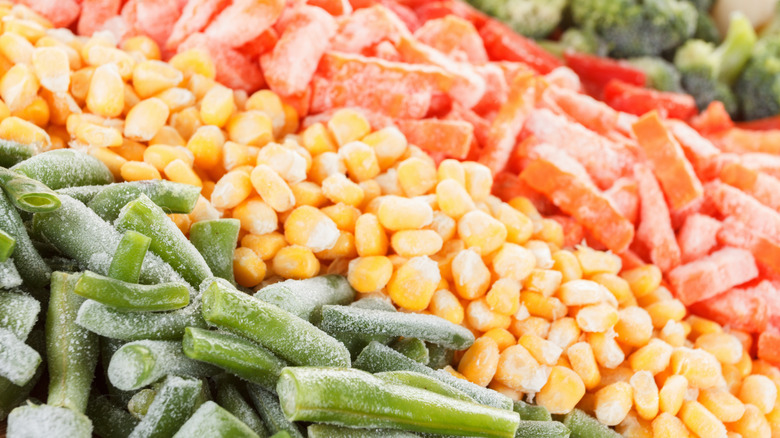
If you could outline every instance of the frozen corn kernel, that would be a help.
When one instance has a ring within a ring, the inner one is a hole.
[[[233,270],[236,281],[239,285],[250,288],[257,286],[264,278],[266,273],[266,267],[264,262],[251,249],[240,247],[234,252],[233,263]]]
[[[500,352],[502,352],[507,348],[511,346],[516,344],[515,338],[508,330],[501,328],[497,328],[486,331],[483,335],[483,337],[488,337],[493,339],[496,343]]]
[[[280,249],[288,245],[283,235],[279,232],[274,231],[269,233],[260,235],[250,234],[245,235],[241,240],[241,246],[246,247],[254,251],[264,262],[272,259]]]
[[[241,221],[241,228],[252,234],[261,235],[275,231],[278,227],[278,220],[276,212],[260,199],[256,198],[249,198],[235,207],[232,213],[232,217]]]
[[[16,141],[25,144],[34,144],[42,150],[47,150],[51,145],[51,138],[47,132],[34,124],[17,117],[12,116],[4,119],[0,123],[0,138]]]
[[[156,94],[155,96],[165,103],[166,105],[172,113],[184,110],[195,105],[196,99],[193,93],[185,88],[177,87],[173,87]],[[193,107],[192,109],[199,119],[199,111]]]
[[[680,410],[679,416],[688,429],[700,437],[725,437],[727,432],[726,428],[723,423],[700,403],[696,401],[686,401]]]
[[[322,181],[322,191],[326,198],[332,202],[337,203],[343,203],[352,206],[359,206],[363,203],[364,194],[363,190],[360,186],[341,174],[335,173]]]
[[[479,163],[469,161],[462,163],[465,171],[465,186],[474,201],[484,201],[490,194],[493,181],[492,174],[489,168]]]
[[[355,227],[356,247],[359,255],[363,257],[374,255],[383,255],[387,254],[388,246],[388,240],[387,233],[377,217],[369,212],[360,216],[355,223]]]
[[[652,374],[648,371],[639,371],[634,374],[629,381],[633,391],[633,395],[634,405],[639,416],[646,420],[651,420],[657,416],[659,411],[659,390]]]
[[[388,258],[384,256],[357,257],[349,263],[348,274],[348,280],[351,286],[357,291],[363,293],[367,293],[381,290],[388,284],[393,272],[393,268],[392,264]]]
[[[161,59],[161,55],[159,47],[154,40],[147,36],[140,35],[125,39],[121,45],[122,50],[129,52],[137,52],[142,54],[147,59],[157,60]]]
[[[122,114],[124,106],[124,83],[115,64],[105,64],[96,68],[92,76],[86,99],[86,105],[90,112],[105,117],[116,117]]]
[[[222,164],[225,170],[233,170],[240,167],[249,166],[253,163],[252,152],[249,146],[231,141],[226,141],[222,149]]]
[[[451,179],[446,179],[436,184],[436,193],[437,203],[442,212],[451,218],[458,219],[466,213],[475,209],[475,206],[469,194],[462,185]]]
[[[355,227],[357,219],[361,216],[361,211],[357,208],[343,203],[339,203],[323,208],[320,210],[334,221],[339,229],[353,233],[355,232]]]
[[[383,227],[389,230],[394,231],[409,229],[419,229],[431,223],[433,218],[433,210],[427,203],[417,198],[405,198],[393,195],[380,197],[381,201],[378,209],[377,216]]]
[[[12,112],[21,110],[31,104],[36,97],[40,85],[38,80],[29,67],[25,64],[16,64],[4,74],[0,80],[0,96]]]
[[[512,318],[508,329],[514,336],[518,338],[527,333],[532,333],[544,338],[547,338],[551,325],[546,319],[539,317],[523,315],[523,319]]]
[[[230,118],[236,110],[236,106],[233,94],[231,90],[223,86],[218,85],[211,88],[203,98],[200,104],[200,116],[203,123],[220,127],[224,127]]]
[[[303,181],[289,185],[296,202],[295,206],[309,205],[318,208],[326,204],[328,201],[322,191],[322,188],[318,185],[309,181]]]
[[[492,338],[483,336],[477,339],[471,347],[465,352],[458,365],[458,371],[468,380],[477,385],[485,387],[490,383],[496,373],[499,361],[500,352],[497,344]]]
[[[501,203],[495,210],[494,215],[500,222],[504,224],[507,230],[507,241],[516,244],[525,244],[532,236],[534,227],[533,222],[526,216],[522,213],[516,210],[506,203]]]
[[[315,123],[304,130],[301,134],[301,143],[309,152],[313,157],[325,152],[337,152],[338,147],[323,123]]]
[[[363,137],[361,141],[371,147],[374,151],[379,166],[381,170],[385,170],[393,166],[401,156],[403,156],[407,149],[407,141],[404,135],[396,127],[388,127],[376,131]]]
[[[430,256],[438,252],[442,247],[443,242],[440,236],[434,230],[402,230],[393,234],[391,240],[391,246],[398,255],[409,258],[419,256]]]
[[[92,45],[86,52],[84,59],[87,65],[98,66],[112,63],[117,66],[120,75],[123,81],[125,81],[131,78],[135,64],[135,61],[131,55],[126,52],[114,47],[108,47],[100,45]]]
[[[354,141],[344,145],[339,149],[338,154],[342,158],[350,177],[354,180],[359,182],[369,180],[379,175],[380,171],[376,156],[373,150],[367,145],[359,141]]]
[[[717,323],[708,319],[694,315],[690,315],[685,321],[691,326],[689,337],[694,341],[700,336],[704,334],[717,333],[721,333],[723,330],[721,326]]]
[[[745,406],[740,400],[725,389],[717,388],[711,388],[700,391],[698,401],[718,418],[721,422],[733,422],[739,420],[745,412]]]
[[[587,247],[581,246],[574,252],[582,268],[584,276],[589,276],[601,273],[608,273],[617,274],[620,270],[622,266],[622,260],[616,255],[608,252],[598,251]]]
[[[126,117],[124,128],[124,135],[128,138],[139,141],[147,141],[153,138],[166,122],[169,115],[169,110],[163,101],[157,98],[150,98],[140,102],[129,111]]]
[[[118,179],[121,175],[121,166],[128,161],[107,148],[92,146],[88,148],[88,153],[99,160],[104,163],[111,172],[114,178]]]
[[[126,181],[133,181],[161,179],[161,174],[155,167],[145,162],[133,161],[128,161],[122,165],[120,172],[122,179]]]
[[[159,144],[147,147],[144,151],[144,161],[154,166],[161,171],[171,162],[177,159],[184,161],[187,165],[191,166],[194,162],[194,158],[189,150],[183,147],[164,145]]]
[[[191,185],[199,187],[202,187],[202,181],[200,178],[189,165],[180,159],[172,160],[164,169],[164,172],[167,179],[174,182]]]
[[[632,399],[633,393],[632,387],[627,382],[618,382],[605,386],[595,393],[595,414],[597,419],[604,424],[611,426],[616,425],[623,421],[633,405]]]
[[[651,339],[646,345],[633,352],[629,357],[629,361],[631,368],[635,371],[645,370],[649,371],[655,375],[666,369],[670,364],[673,348],[668,344],[658,339]]]
[[[690,434],[684,423],[674,415],[664,412],[653,420],[652,425],[653,438],[688,438]]]
[[[34,99],[31,104],[21,110],[12,112],[10,115],[12,115],[28,121],[40,127],[44,128],[49,124],[51,112],[50,111],[46,100],[39,96]]]
[[[410,258],[394,272],[387,286],[388,294],[395,304],[403,308],[414,311],[420,311],[427,308],[441,278],[436,262],[425,256]]]
[[[611,296],[608,290],[599,284],[589,280],[573,280],[568,282],[563,283],[557,291],[556,295],[566,306],[582,306],[600,303],[606,301],[607,295]]]
[[[30,64],[32,59],[35,48],[27,39],[15,33],[6,31],[0,37],[0,54],[14,64]]]
[[[132,76],[132,83],[135,90],[139,97],[143,99],[154,95],[169,88],[176,87],[183,81],[183,77],[182,73],[170,64],[161,61],[153,60],[149,60],[138,63],[133,69]],[[213,124],[208,122],[204,119],[204,123]]]
[[[670,375],[663,384],[659,392],[659,407],[662,412],[672,415],[677,415],[684,401],[685,396],[688,389],[688,381],[684,376],[678,375]]]
[[[703,389],[710,388],[722,383],[721,365],[713,355],[703,350],[678,347],[673,352],[671,356],[671,369],[673,373],[685,376],[688,381],[690,387],[694,388]]]
[[[317,257],[322,260],[330,260],[341,259],[348,260],[357,257],[355,246],[354,234],[344,231],[339,231],[339,235],[336,242],[332,248],[315,253]]]
[[[448,290],[444,289],[437,289],[433,295],[428,309],[431,313],[455,324],[459,324],[463,322],[465,314],[465,311],[462,305],[456,296]],[[514,345],[514,339],[512,343]]]
[[[602,333],[606,332],[614,326],[618,321],[619,317],[617,309],[610,305],[605,303],[591,305],[582,307],[577,313],[576,320],[582,331],[593,333]]]
[[[470,326],[481,332],[487,331],[496,328],[508,328],[511,323],[511,317],[499,313],[491,310],[487,302],[483,297],[472,301],[466,306],[466,319]]]
[[[555,220],[546,218],[539,221],[539,227],[533,234],[533,238],[554,244],[559,248],[563,246],[564,240],[564,232],[562,226]]]
[[[278,95],[269,90],[259,90],[251,95],[246,101],[245,108],[248,111],[258,111],[268,116],[272,123],[273,131],[275,137],[279,136],[285,124],[285,113],[282,102]]]
[[[487,291],[490,284],[491,274],[489,270],[479,255],[472,250],[462,250],[452,259],[452,274],[454,281],[456,291],[463,299],[475,299],[484,295]]]
[[[618,310],[619,317],[615,329],[618,341],[626,346],[639,347],[646,345],[653,336],[653,326],[651,316],[643,309],[636,306],[631,306]]]
[[[32,55],[32,62],[33,70],[39,81],[41,86],[55,93],[66,93],[70,85],[70,66],[67,52],[63,48],[55,47],[40,47],[35,49]]]
[[[645,307],[645,309],[651,317],[654,328],[661,329],[666,325],[668,321],[682,321],[686,314],[686,309],[683,303],[675,298],[670,300],[664,300],[650,304],[651,305]]]
[[[588,391],[598,387],[601,381],[601,375],[591,346],[586,342],[577,342],[569,346],[566,350],[566,356],[572,369],[579,375]]]
[[[537,404],[546,408],[553,414],[566,414],[576,407],[585,394],[585,387],[580,378],[575,372],[568,368],[560,366],[553,366],[550,372],[545,386],[535,395],[535,400]]]
[[[613,369],[620,365],[625,359],[625,354],[617,343],[612,335],[605,333],[587,333],[587,341],[590,345],[599,364],[604,368]]]
[[[582,269],[576,256],[571,251],[565,250],[558,250],[551,255],[554,262],[553,269],[560,272],[562,275],[562,283],[566,283],[570,281],[582,279]]]
[[[316,276],[320,270],[320,263],[314,254],[309,248],[298,245],[291,245],[280,249],[273,258],[272,267],[274,273],[284,278],[291,279],[304,279]]]
[[[520,296],[520,284],[512,279],[506,278],[502,278],[493,283],[485,298],[491,310],[506,315],[513,315],[517,310],[519,306]]]
[[[620,306],[627,306],[636,303],[636,301],[631,290],[628,282],[622,278],[614,274],[608,273],[600,273],[590,277],[591,280],[596,282],[607,288],[610,291],[617,301]]]
[[[524,280],[523,285],[526,290],[533,292],[539,293],[547,297],[552,296],[560,286],[562,278],[562,274],[558,271],[552,270],[536,269],[536,268],[531,271],[529,276]]]
[[[463,215],[458,221],[458,237],[463,240],[467,247],[483,255],[489,254],[502,246],[506,240],[507,232],[506,227],[499,221],[488,214],[479,210],[474,210]]]
[[[273,129],[271,119],[265,114],[259,111],[247,111],[237,113],[232,115],[227,122],[226,129],[228,133],[228,137],[233,141],[243,144],[261,147],[273,140]],[[201,105],[201,113],[203,113],[203,107],[210,96],[207,94]]]
[[[436,168],[433,164],[425,160],[415,157],[411,157],[401,162],[397,168],[399,183],[407,196],[412,197],[426,194],[433,189],[437,182]]]
[[[547,339],[554,343],[566,351],[572,345],[577,342],[581,334],[581,332],[574,319],[569,317],[565,317],[554,321],[553,321],[550,327]]]
[[[722,363],[735,364],[741,359],[744,350],[741,342],[736,337],[726,333],[708,333],[698,337],[695,342],[695,348],[700,348],[716,357]]]
[[[256,160],[257,165],[265,164],[277,172],[286,181],[290,183],[296,183],[306,180],[306,162],[305,158],[291,149],[275,143],[271,143],[259,149]]]
[[[646,308],[653,304],[663,301],[669,301],[675,299],[674,296],[670,290],[664,286],[660,286],[650,293],[638,298],[637,297],[637,302],[641,307]],[[662,309],[673,310],[676,305],[672,306],[662,306]]]
[[[203,169],[210,169],[222,162],[222,148],[225,143],[225,138],[222,130],[215,126],[211,125],[206,125],[198,128],[187,143],[187,147],[192,153],[194,157],[194,164]]]
[[[312,251],[317,252],[333,248],[340,234],[335,222],[317,208],[309,206],[301,206],[294,209],[289,215],[285,221],[284,226],[286,239],[289,243],[309,247]]]
[[[745,407],[745,411],[741,418],[735,422],[727,425],[730,430],[744,438],[769,438],[773,436],[773,427],[777,428],[777,425],[772,425],[758,408],[748,403]]]
[[[211,201],[214,206],[219,209],[226,209],[235,207],[248,198],[252,191],[252,183],[249,177],[245,172],[239,171],[232,171],[225,174],[216,184],[211,196]]]
[[[259,165],[251,171],[251,184],[267,204],[277,212],[284,212],[292,209],[295,205],[295,198],[289,186],[280,175],[267,165]]]
[[[367,135],[371,132],[371,128],[369,122],[360,112],[350,109],[343,109],[336,112],[327,123],[327,127],[339,146],[343,146],[350,142],[359,140]]]
[[[762,375],[750,375],[744,379],[740,388],[738,396],[741,401],[747,404],[751,404],[757,407],[762,414],[767,414],[772,411],[777,400],[778,393],[777,388],[770,378]]]
[[[567,310],[566,306],[556,298],[552,297],[547,297],[535,292],[523,291],[520,295],[520,300],[523,306],[526,308],[530,315],[541,317],[551,321],[557,320],[566,316]]]
[[[168,61],[170,65],[178,70],[185,76],[200,75],[205,78],[214,80],[216,76],[216,67],[208,53],[199,49],[190,49],[185,51],[180,52],[175,55]]]
[[[515,345],[507,348],[500,354],[497,368],[495,376],[495,380],[502,384],[519,391],[526,392],[537,392],[543,388],[547,382],[551,370],[547,367],[542,367],[522,345]],[[565,377],[565,372],[564,374],[558,377]],[[556,381],[556,385],[562,383]]]
[[[540,364],[551,366],[557,363],[563,351],[559,346],[534,334],[525,334],[518,339],[518,344],[523,345]]]
[[[501,278],[509,278],[521,283],[530,275],[536,266],[536,258],[532,252],[518,245],[510,243],[505,243],[495,254],[492,258],[492,267],[494,272]],[[470,242],[464,239],[468,247]],[[487,254],[483,251],[482,254]]]
[[[646,295],[657,289],[661,284],[662,274],[659,268],[654,265],[646,265],[621,272],[620,276],[627,281],[634,295],[638,298]]]

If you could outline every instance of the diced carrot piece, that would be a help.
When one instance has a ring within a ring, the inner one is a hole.
[[[501,60],[523,62],[542,74],[548,73],[557,67],[563,65],[560,60],[546,51],[533,41],[518,34],[505,25],[494,19],[489,19],[479,30],[488,54],[492,60]]]
[[[516,142],[516,138],[522,129],[528,114],[532,111],[535,100],[535,78],[530,75],[517,77],[510,88],[510,93],[506,101],[500,108],[498,114],[491,124],[490,130],[479,161],[491,169],[494,175],[500,171],[506,166],[513,148]]]
[[[474,66],[475,71],[482,77],[486,85],[486,89],[481,100],[471,109],[477,113],[483,115],[492,112],[498,111],[500,107],[507,99],[509,92],[509,84],[502,68],[498,65],[494,63],[488,63]]]
[[[646,265],[645,261],[636,253],[629,249],[624,251],[617,254],[621,259],[622,263],[622,267],[624,270],[628,270],[632,269]]]
[[[701,183],[696,176],[691,164],[686,158],[680,145],[666,128],[656,112],[651,112],[640,118],[632,127],[639,144],[644,150],[646,155],[652,163],[653,172],[658,179],[669,201],[671,208],[678,209],[683,207],[703,195],[703,189]]]
[[[576,176],[585,170],[574,159],[561,152],[558,156],[535,159],[528,164],[521,174],[521,178],[530,186],[546,195],[564,212],[574,217],[598,239],[615,252],[620,252],[628,248],[634,236],[634,227],[596,187]]]
[[[393,62],[401,62],[401,56],[394,44],[389,41],[382,41],[362,52],[365,56],[374,57]]]
[[[121,12],[122,16],[130,27],[136,32],[147,36],[154,40],[159,46],[163,47],[170,36],[176,22],[182,11],[183,3],[166,0],[129,0],[124,5]]]
[[[255,38],[275,23],[282,13],[285,6],[285,0],[235,0],[226,8],[205,28],[205,34],[215,42],[230,47],[238,47]]]
[[[587,128],[596,132],[603,134],[615,129],[618,119],[618,112],[607,105],[589,96],[567,89],[555,86],[551,86],[543,93],[542,97],[543,101],[548,100],[554,104],[573,119]]]
[[[737,288],[733,288],[725,292],[692,305],[690,310],[699,315],[735,329],[753,333],[761,332],[766,329],[769,318],[769,312],[766,297],[777,292],[769,281],[761,281],[757,285]]]
[[[740,189],[749,194],[765,205],[776,210],[780,211],[780,180],[773,177],[747,167],[739,163],[728,163],[721,168],[720,175],[721,180],[725,183]]]
[[[758,271],[752,254],[745,250],[732,247],[725,247],[703,258],[677,267],[668,273],[667,277],[676,295],[686,306],[710,298],[757,277]]]
[[[251,58],[256,58],[272,50],[279,40],[279,36],[274,28],[269,28],[254,39],[235,49],[239,52]]]
[[[772,154],[780,154],[780,130],[774,130],[758,131],[736,128],[712,134],[710,138],[717,147],[725,152],[743,153],[756,152],[760,152]]]
[[[682,147],[686,157],[691,163],[699,176],[706,179],[705,176],[709,176],[712,160],[721,154],[720,150],[713,145],[709,140],[701,135],[687,124],[683,122],[675,120],[667,120],[666,123],[669,130]]]
[[[234,49],[220,44],[201,33],[193,33],[178,48],[179,53],[194,48],[199,48],[208,52],[217,67],[217,73],[216,80],[232,88],[254,91],[260,88],[265,84],[259,63],[253,62],[248,58]]]
[[[443,118],[449,120],[459,120],[467,122],[473,125],[474,129],[474,136],[476,141],[481,145],[486,144],[490,128],[490,123],[471,110],[462,106],[457,103],[453,103],[449,113]]]
[[[640,218],[636,234],[637,240],[647,248],[650,260],[664,272],[668,272],[680,264],[681,254],[672,227],[668,208],[659,184],[652,172],[646,166],[636,165],[635,170],[640,198]]]
[[[79,35],[90,36],[97,30],[101,28],[105,21],[119,14],[121,5],[121,0],[83,0],[81,3],[81,14],[78,20],[77,31]]]
[[[393,12],[401,21],[405,26],[405,28],[412,32],[416,31],[422,23],[413,10],[406,6],[395,0],[380,0],[380,3]]]
[[[491,193],[508,203],[512,198],[519,197],[524,197],[528,199],[541,214],[552,214],[558,212],[557,207],[551,203],[549,199],[543,194],[533,189],[515,173],[506,171],[498,173],[494,178],[494,182]]]
[[[722,102],[716,100],[711,102],[705,110],[699,114],[691,118],[690,125],[699,132],[705,135],[726,130],[734,127],[734,123],[725,108]]]
[[[452,15],[465,19],[470,22],[478,29],[488,20],[488,16],[477,10],[466,3],[458,0],[454,0],[434,1],[427,0],[420,1],[418,6],[414,6],[415,12],[419,20],[423,23],[433,19],[441,18]]]
[[[611,186],[617,179],[626,174],[635,160],[630,151],[584,127],[579,124],[571,122],[564,117],[542,108],[532,111],[525,122],[523,130],[525,135],[534,135],[539,141],[550,144],[566,152],[582,164],[599,187],[605,189]]]
[[[633,224],[637,224],[639,213],[639,191],[635,179],[624,177],[618,179],[604,194],[615,206],[617,210]]]
[[[186,3],[172,30],[171,34],[165,44],[166,49],[175,51],[178,46],[192,34],[203,30],[211,20],[231,3],[230,0],[189,0]]]
[[[465,158],[469,151],[473,138],[473,126],[466,122],[452,120],[430,119],[421,120],[397,120],[396,124],[401,132],[405,135],[409,143],[415,145],[428,152],[436,152],[443,153],[450,157],[461,159]]]
[[[603,89],[601,97],[605,103],[616,110],[640,116],[656,110],[666,118],[686,120],[697,113],[697,107],[694,98],[687,94],[671,92],[663,92],[627,83],[617,79],[609,81]],[[586,86],[590,83],[585,81]],[[594,92],[589,90],[591,94]]]
[[[752,229],[747,227],[733,217],[728,217],[723,221],[723,225],[717,236],[719,241],[723,244],[745,249],[751,252],[755,258],[757,262],[761,263],[776,273],[780,275],[780,242],[776,242],[777,236],[773,238],[761,234]]]
[[[353,9],[352,6],[348,0],[307,0],[307,4],[314,6],[320,7],[333,16],[346,15],[351,13]]]
[[[329,40],[335,33],[338,28],[334,18],[322,9],[317,7],[305,5],[295,9],[291,17],[287,17],[287,24],[278,42],[270,53],[261,56],[261,64],[266,81],[271,89],[275,92],[282,95],[295,95],[304,92],[315,72],[321,58],[328,46]]]
[[[442,18],[430,20],[424,23],[420,28],[416,30],[414,36],[421,42],[450,56],[465,56],[466,60],[475,64],[485,64],[488,59],[481,37],[472,23],[462,18],[453,15],[449,15]]]
[[[550,72],[544,75],[546,80],[550,85],[572,91],[579,92],[582,90],[582,84],[580,79],[576,72],[575,72],[570,68],[566,66],[561,66],[554,69]]]
[[[340,24],[338,32],[331,40],[331,50],[349,53],[357,53],[384,40],[397,44],[401,36],[409,33],[404,24],[394,13],[384,6],[379,5],[369,7],[357,10],[343,20]]]
[[[80,2],[75,0],[22,0],[18,2],[28,7],[44,17],[51,22],[54,27],[68,27],[78,19],[81,8]]]
[[[776,366],[780,366],[780,329],[774,328],[775,329],[765,331],[760,334],[758,340],[758,358],[771,363]]]
[[[568,216],[558,215],[554,215],[549,217],[557,222],[562,226],[564,234],[564,240],[563,247],[573,247],[583,242],[585,230],[583,226],[574,219]]]
[[[774,177],[780,179],[780,156],[771,154],[761,153],[747,153],[739,155],[739,162],[747,167]]]
[[[757,200],[749,195],[735,188],[717,181],[706,184],[705,191],[707,195],[721,214],[725,216],[732,216],[753,231],[769,236],[780,236],[780,213],[762,204]]]
[[[295,109],[298,114],[300,118],[302,118],[308,115],[311,101],[311,87],[307,87],[303,93],[295,95],[287,96],[279,96],[283,103],[291,106]]]
[[[780,115],[776,115],[760,119],[748,121],[738,122],[737,121],[736,126],[743,129],[756,130],[776,130],[780,129]]]
[[[682,262],[687,263],[707,255],[711,250],[717,246],[718,242],[717,236],[721,228],[721,222],[711,217],[697,213],[688,216],[679,231],[677,238],[682,257]]]

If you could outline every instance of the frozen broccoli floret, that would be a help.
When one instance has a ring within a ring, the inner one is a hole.
[[[699,13],[697,21],[696,29],[694,34],[694,38],[714,43],[720,43],[722,36],[716,25],[712,16],[706,13]]]
[[[559,41],[543,40],[538,42],[541,46],[554,55],[562,58],[565,51],[572,51],[580,53],[592,54],[598,56],[607,56],[608,48],[603,41],[591,32],[575,28],[571,28],[562,33]]]
[[[474,6],[506,23],[517,32],[525,36],[533,38],[543,38],[550,34],[559,24],[568,0],[469,0]]]
[[[711,10],[714,2],[713,0],[684,0],[693,5],[699,12],[703,12],[707,13]]]
[[[736,99],[730,87],[739,75],[749,58],[756,41],[756,36],[752,26],[747,18],[740,14],[735,14],[730,23],[725,40],[718,46],[702,40],[690,40],[677,50],[674,59],[674,63],[682,76],[682,87],[695,98],[698,108],[703,110],[712,100],[721,100],[730,114],[735,115],[737,111]]]
[[[695,31],[698,13],[693,5],[684,1],[669,0],[578,0],[571,3],[572,19],[576,26],[592,30],[609,44],[611,55],[615,57],[634,57],[651,55],[655,56],[678,46],[691,37]]]
[[[780,113],[780,34],[764,38],[757,44],[751,57],[735,84],[735,90],[739,98],[739,106],[742,117],[747,120],[751,120],[775,115]]]
[[[681,76],[673,64],[661,58],[655,57],[640,57],[628,59],[629,63],[645,72],[647,79],[647,86],[661,91],[674,92],[682,92],[681,80]]]

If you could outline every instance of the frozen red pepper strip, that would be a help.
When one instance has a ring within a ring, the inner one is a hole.
[[[642,115],[653,110],[657,110],[669,118],[686,120],[698,113],[694,98],[686,94],[659,91],[638,86],[619,80],[611,80],[604,86],[603,97],[605,103],[617,110],[637,115]]]

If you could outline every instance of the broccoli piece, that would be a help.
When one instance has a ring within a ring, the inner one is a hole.
[[[712,8],[714,1],[712,0],[684,0],[693,5],[699,12],[708,13]]]
[[[694,38],[714,43],[720,43],[722,36],[716,25],[712,16],[706,13],[699,13],[697,21],[696,29],[694,34]]]
[[[732,116],[736,115],[738,108],[736,98],[730,87],[734,82],[744,67],[749,58],[756,41],[756,35],[750,22],[744,15],[735,14],[731,20],[724,42],[718,46],[702,40],[691,39],[676,51],[674,59],[674,63],[682,76],[682,87],[695,98],[698,107],[702,110],[713,100],[720,100]]]
[[[764,38],[757,44],[751,57],[735,84],[735,91],[739,98],[739,108],[743,119],[750,120],[772,116],[780,113],[780,34],[770,37]]]
[[[778,3],[775,8],[775,12],[773,17],[771,21],[763,26],[759,34],[761,39],[768,38],[773,36],[780,35],[780,3]]]
[[[621,0],[579,0],[571,2],[572,21],[580,28],[591,29],[610,45],[610,55],[618,58],[645,56],[656,56],[681,44],[690,38],[695,31],[698,13],[693,5],[684,1],[671,0]]]
[[[591,32],[575,28],[570,28],[563,33],[558,41],[546,40],[541,40],[537,43],[546,50],[559,58],[563,57],[564,52],[571,51],[599,56],[607,56],[608,46]]]
[[[647,86],[661,91],[672,92],[679,92],[683,91],[681,84],[681,76],[673,64],[661,58],[655,57],[641,57],[637,58],[631,58],[626,61],[645,72],[647,79]]]
[[[562,19],[563,11],[567,5],[568,0],[469,0],[474,6],[504,22],[522,35],[532,38],[543,38],[550,34],[558,25]]]

